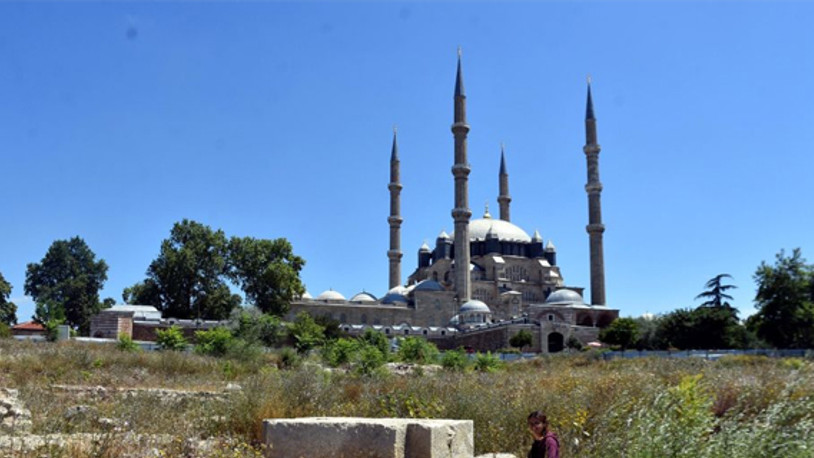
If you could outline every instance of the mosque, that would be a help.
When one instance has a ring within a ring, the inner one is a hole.
[[[462,347],[485,351],[509,347],[509,339],[523,328],[530,331],[535,338],[528,351],[557,353],[569,345],[586,345],[598,339],[599,330],[619,316],[619,310],[606,307],[605,294],[602,224],[598,157],[600,153],[589,80],[585,121],[586,143],[583,149],[587,160],[588,179],[585,188],[588,195],[589,221],[587,226],[590,248],[591,304],[584,303],[583,288],[566,285],[557,262],[556,248],[550,240],[545,243],[537,230],[532,236],[511,222],[510,211],[509,177],[503,150],[501,154],[499,177],[499,218],[493,218],[487,207],[482,218],[473,220],[468,201],[468,178],[470,166],[467,160],[467,136],[470,128],[466,120],[466,99],[459,53],[454,94],[454,118],[451,128],[454,139],[454,160],[452,168],[455,193],[452,213],[454,231],[450,234],[442,231],[431,248],[426,242],[419,248],[417,268],[402,285],[401,258],[400,167],[396,135],[394,131],[390,162],[390,213],[388,218],[390,241],[387,253],[389,268],[389,291],[380,299],[365,291],[348,298],[331,289],[313,297],[307,293],[292,303],[287,320],[304,310],[313,316],[326,315],[339,322],[343,330],[355,336],[370,327],[391,336],[419,335],[433,341],[442,349]]]

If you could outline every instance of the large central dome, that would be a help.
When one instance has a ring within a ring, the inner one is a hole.
[[[471,241],[481,240],[485,240],[487,235],[491,231],[501,241],[531,242],[531,237],[521,228],[509,222],[497,219],[486,218],[482,219],[476,219],[469,222],[469,235]],[[454,240],[454,232],[449,236]]]

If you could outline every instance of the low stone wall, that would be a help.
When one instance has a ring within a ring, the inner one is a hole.
[[[304,418],[264,420],[264,439],[267,457],[304,458],[363,458],[472,458],[474,454],[473,423],[469,420],[327,417],[308,417]]]

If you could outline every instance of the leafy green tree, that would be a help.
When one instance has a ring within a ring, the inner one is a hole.
[[[293,323],[289,324],[289,333],[293,339],[295,346],[300,353],[305,353],[314,348],[320,345],[324,342],[324,327],[318,324],[311,315],[304,311],[297,314]]]
[[[187,341],[181,330],[178,326],[174,325],[164,330],[160,329],[156,329],[156,342],[161,350],[184,351],[187,347]]]
[[[329,366],[336,367],[350,364],[355,358],[361,347],[367,343],[356,339],[340,338],[327,343],[323,348],[323,358]]]
[[[429,364],[435,363],[438,360],[440,353],[434,344],[420,337],[406,337],[400,340],[398,354],[400,360],[408,363]]]
[[[639,350],[657,350],[659,347],[656,341],[656,333],[658,325],[659,317],[650,314],[646,314],[635,319],[639,331],[638,338],[635,344],[635,348]]]
[[[0,322],[0,339],[10,338],[14,336],[13,335],[10,327],[7,323]]]
[[[234,342],[234,338],[230,330],[224,327],[218,327],[208,330],[195,331],[195,351],[200,354],[212,356],[223,356],[227,354]]]
[[[449,350],[444,352],[441,358],[441,365],[444,369],[455,372],[464,372],[469,365],[469,359],[467,354],[464,349],[460,348],[455,350]]]
[[[262,313],[257,307],[242,307],[234,310],[230,318],[230,327],[235,336],[242,339],[251,344],[261,344],[267,347],[272,347],[279,344],[283,340],[285,332],[285,327],[278,317]]]
[[[227,269],[228,243],[225,235],[221,230],[213,231],[210,227],[197,222],[184,219],[179,223],[174,224],[169,238],[162,241],[159,255],[148,267],[145,280],[124,290],[123,297],[126,303],[152,305],[159,309],[165,316],[186,319],[192,318],[222,320],[227,319],[233,309],[241,304],[240,296],[232,294],[224,279]]]
[[[379,331],[377,331],[371,328],[366,328],[364,333],[358,338],[367,344],[375,346],[384,356],[386,360],[389,359],[390,351],[390,342],[385,334]]]
[[[478,352],[475,357],[473,365],[474,369],[479,372],[494,372],[498,370],[502,367],[502,363],[498,356],[492,354],[491,352],[483,353]]]
[[[708,281],[705,286],[707,289],[695,297],[695,299],[706,299],[705,303],[701,303],[701,307],[732,308],[727,300],[732,301],[733,297],[725,292],[728,290],[737,288],[737,286],[728,284],[723,284],[722,282],[724,278],[732,279],[732,276],[728,274],[719,274]]]
[[[678,309],[660,317],[658,322],[654,340],[657,342],[657,347],[661,349],[669,349],[673,348],[684,349],[692,348],[694,318],[692,309]]]
[[[16,314],[17,308],[15,304],[8,300],[12,289],[12,285],[6,281],[1,272],[0,274],[0,323],[8,325],[13,325],[17,323],[17,319]]]
[[[513,347],[520,349],[527,346],[531,346],[533,339],[533,334],[529,330],[523,329],[519,331],[509,339],[509,344]]]
[[[294,254],[291,244],[284,237],[272,240],[247,237],[242,238],[232,237],[229,243],[229,262],[228,277],[241,287],[245,294],[247,300],[265,313],[281,316],[287,313],[291,301],[304,293],[305,289],[300,280],[299,273],[306,263],[302,258]]]
[[[354,369],[356,373],[364,375],[371,375],[384,365],[387,360],[386,356],[376,346],[366,343],[362,343],[357,353]]]
[[[60,240],[53,242],[41,262],[28,264],[26,273],[25,292],[33,298],[36,303],[35,321],[44,323],[54,320],[62,320],[85,336],[89,333],[91,317],[98,313],[102,308],[99,298],[99,292],[107,278],[108,267],[104,260],[96,260],[95,254],[79,236],[68,240]]]
[[[814,267],[807,265],[798,247],[787,257],[782,249],[776,256],[776,260],[773,266],[762,262],[754,275],[758,288],[755,300],[757,313],[751,317],[748,323],[749,327],[755,331],[758,337],[777,348],[811,348],[814,344]]]
[[[634,318],[617,318],[607,327],[601,330],[599,336],[600,340],[610,345],[624,349],[633,348],[638,338],[638,324]]]

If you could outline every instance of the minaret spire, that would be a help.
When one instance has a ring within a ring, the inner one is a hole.
[[[471,279],[469,270],[470,258],[469,223],[472,213],[468,205],[468,176],[471,170],[467,160],[467,137],[470,127],[466,121],[466,100],[463,83],[461,59],[461,50],[459,47],[454,99],[454,121],[451,128],[454,138],[454,163],[452,170],[455,186],[455,206],[451,212],[454,222],[455,287],[460,305],[470,300],[471,292]]]
[[[499,177],[499,195],[497,199],[499,204],[500,219],[509,222],[510,220],[510,206],[511,198],[509,194],[509,190],[508,175],[505,160],[505,149],[503,144],[501,144],[501,157]]]
[[[402,220],[400,213],[400,194],[402,187],[400,180],[400,162],[398,157],[397,134],[395,126],[393,132],[393,139],[390,162],[390,180],[388,187],[390,194],[390,215],[388,219],[390,230],[390,242],[387,254],[389,261],[389,289],[401,285],[401,266],[400,261],[403,255],[400,248],[400,229]]]
[[[586,228],[589,235],[590,253],[591,288],[591,305],[606,306],[605,289],[603,245],[603,235],[605,228],[602,222],[601,213],[601,202],[600,197],[603,187],[599,179],[599,167],[598,158],[601,148],[597,142],[596,121],[594,113],[591,90],[591,80],[588,76],[587,87],[587,98],[585,123],[586,135],[586,144],[583,149],[587,160],[587,183],[585,187],[588,197],[589,223]]]

